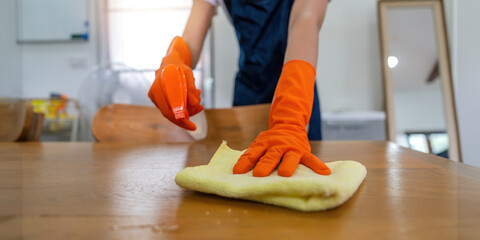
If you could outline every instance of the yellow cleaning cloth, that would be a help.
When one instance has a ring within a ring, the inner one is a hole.
[[[176,175],[175,182],[182,187],[201,192],[214,194],[226,197],[243,199],[265,203],[303,211],[314,211],[330,209],[339,206],[348,200],[359,187],[366,175],[366,168],[360,163],[353,161],[338,161],[325,164],[331,169],[331,174],[327,176],[319,175],[300,163],[292,177],[280,177],[275,170],[270,176],[261,178],[253,177],[251,170],[248,174],[234,175],[231,170],[243,152],[230,149],[224,141],[211,160],[209,164],[195,167],[187,167]]]

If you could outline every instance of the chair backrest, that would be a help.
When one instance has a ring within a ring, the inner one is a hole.
[[[92,127],[92,133],[96,140],[100,142],[187,142],[195,141],[187,131],[175,125],[162,116],[159,110],[154,107],[130,105],[118,104],[110,104],[101,108],[96,114],[93,120]],[[268,116],[270,108],[270,104],[237,107],[226,109],[206,109],[205,112],[208,127],[207,140],[223,140],[232,141],[240,138],[244,140],[252,140],[262,131],[268,129]]]
[[[39,140],[43,124],[44,115],[39,113],[34,113],[33,106],[30,102],[24,100],[2,99],[0,102],[0,141],[6,142],[25,141],[37,141]]]
[[[205,110],[208,126],[208,131],[206,139],[211,140],[226,140],[230,142],[236,140],[253,141],[259,133],[268,129],[268,118],[271,105],[269,104],[263,104],[259,105],[243,106],[224,109],[209,109]]]

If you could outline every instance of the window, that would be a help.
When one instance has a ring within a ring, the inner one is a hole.
[[[163,56],[164,56],[173,37],[182,34],[188,18],[192,4],[192,0],[107,0],[109,44],[110,62],[116,62],[123,63],[128,66],[140,70],[156,70],[160,65]]]
[[[110,63],[119,63],[142,72],[151,83],[155,78],[155,72],[159,67],[172,39],[176,36],[181,36],[188,19],[192,5],[192,0],[106,0],[108,39],[108,54]],[[211,59],[210,36],[207,34],[201,56],[193,73],[195,77],[195,83],[198,89],[202,90],[202,102],[207,109],[213,107],[213,78],[211,78]]]

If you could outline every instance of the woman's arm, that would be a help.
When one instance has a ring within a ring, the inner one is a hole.
[[[285,62],[292,60],[304,60],[316,67],[317,63],[318,47],[318,34],[323,23],[324,18],[328,2],[328,0],[295,0],[290,17],[289,24],[289,29],[288,42],[286,51]]]
[[[206,34],[211,25],[211,22],[216,10],[214,6],[207,2],[203,0],[194,0],[192,9],[186,26],[182,37],[188,45],[191,54],[192,60],[191,69],[195,68],[200,55]]]

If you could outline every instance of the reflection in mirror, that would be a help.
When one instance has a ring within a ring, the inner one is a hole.
[[[430,139],[431,133],[447,138],[445,117],[441,86],[438,71],[438,59],[433,12],[432,7],[418,7],[416,8],[395,8],[387,9],[390,54],[389,59],[394,59],[389,63],[393,85],[393,103],[395,111],[396,133],[396,140],[400,145],[424,152],[438,154],[448,158],[448,144],[442,148]],[[433,148],[438,151],[433,153]]]
[[[451,81],[446,40],[441,37],[444,33],[443,18],[439,1],[426,1],[422,3],[410,1],[379,1],[382,43],[383,50],[385,86],[386,93],[389,140],[394,141],[403,146],[419,151],[457,160],[460,160],[457,141],[458,137],[453,99],[451,92]]]

